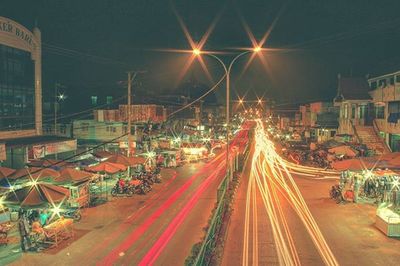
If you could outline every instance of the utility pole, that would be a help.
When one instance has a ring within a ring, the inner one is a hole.
[[[54,134],[56,137],[57,133],[57,98],[58,88],[59,84],[57,83],[55,83],[54,92]]]
[[[145,71],[129,71],[127,72],[128,76],[128,79],[127,106],[128,104],[127,108],[128,130],[127,128],[128,134],[128,142],[127,153],[127,157],[130,157],[131,153],[131,93],[133,80],[135,79],[138,74],[145,73]]]

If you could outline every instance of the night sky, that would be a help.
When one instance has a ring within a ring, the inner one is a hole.
[[[263,53],[269,67],[264,68],[257,57],[249,69],[240,75],[247,59],[241,60],[234,68],[232,79],[235,93],[251,98],[258,96],[273,97],[278,102],[298,102],[332,98],[335,94],[337,74],[359,76],[380,74],[400,69],[400,19],[399,15],[400,1],[369,1],[363,0],[341,1],[286,1],[272,1],[262,0],[232,1],[199,0],[193,1],[131,0],[108,1],[104,0],[26,1],[10,0],[0,2],[0,15],[15,20],[31,29],[36,21],[42,32],[43,50],[43,66],[44,92],[51,90],[55,81],[66,85],[66,93],[71,95],[80,90],[109,90],[118,89],[118,81],[126,78],[125,71],[131,69],[144,69],[148,72],[141,76],[137,89],[159,93],[173,92],[179,84],[178,77],[190,55],[160,52],[155,50],[169,48],[190,49],[173,9],[179,13],[195,41],[199,41],[214,19],[219,18],[204,48],[208,50],[224,50],[228,48],[249,47],[251,43],[243,26],[242,17],[259,41],[278,16],[277,21],[264,46],[283,50]],[[183,81],[193,76],[200,81],[212,85],[196,62],[187,73]],[[215,81],[222,75],[221,68],[212,60],[207,59],[206,63]],[[224,58],[227,62],[231,57],[225,54]],[[218,91],[223,97],[223,88]]]

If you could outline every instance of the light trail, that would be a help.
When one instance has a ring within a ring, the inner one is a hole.
[[[253,214],[257,213],[256,198],[258,190],[260,195],[270,223],[278,259],[280,265],[301,265],[301,263],[291,231],[281,205],[281,200],[279,196],[282,196],[296,213],[302,222],[321,258],[326,265],[338,265],[337,261],[321,232],[297,186],[291,174],[300,174],[317,179],[325,179],[336,178],[337,172],[311,167],[301,166],[288,162],[280,157],[276,151],[273,143],[268,136],[261,121],[257,120],[257,125],[255,129],[255,147],[246,198],[245,225],[244,231],[243,256],[243,265],[249,265],[249,249],[250,235],[249,233],[251,225],[253,229],[252,240],[253,250],[252,259],[252,264],[257,265],[258,259],[257,238],[256,232],[258,225],[257,216]],[[250,222],[251,207],[253,215],[252,224]],[[322,174],[326,175],[323,178],[314,176]]]
[[[157,259],[163,251],[171,239],[194,207],[204,192],[219,175],[225,167],[225,160],[218,160],[218,164],[215,166],[214,164],[214,169],[211,173],[195,192],[193,194],[188,201],[174,218],[168,225],[167,227],[148,251],[138,264],[141,265],[153,265]],[[230,150],[230,160],[234,159],[232,151],[236,148],[237,145],[240,151],[247,142],[242,140],[245,139],[246,141],[248,132],[246,129],[242,129],[233,140]],[[225,152],[221,154],[222,156]]]
[[[98,265],[111,265],[119,258],[119,254],[129,249],[149,228],[164,212],[170,208],[173,203],[177,201],[180,196],[187,190],[198,176],[205,173],[209,169],[214,166],[216,162],[220,163],[219,162],[224,159],[224,153],[221,153],[211,162],[204,167],[198,172],[194,175],[182,186],[176,191],[167,199],[163,203],[158,209],[154,212],[141,224],[130,233],[127,236],[123,242],[118,246],[111,251]]]

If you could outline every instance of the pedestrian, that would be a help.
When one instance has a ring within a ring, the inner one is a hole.
[[[42,227],[46,225],[48,223],[49,215],[47,211],[48,210],[45,210],[41,211],[41,212],[39,216],[40,223]]]
[[[354,195],[354,200],[353,198],[354,203],[357,203],[358,199],[359,189],[360,185],[359,181],[359,177],[355,176],[354,177],[353,187]]]
[[[18,227],[20,235],[21,243],[20,241],[22,251],[25,252],[27,252],[31,247],[31,242],[29,236],[30,231],[29,224],[23,211],[20,211],[18,225]]]

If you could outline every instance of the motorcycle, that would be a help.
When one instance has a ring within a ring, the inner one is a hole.
[[[160,183],[162,182],[161,175],[161,170],[158,166],[153,172],[152,175],[154,179],[155,184],[156,183]]]
[[[126,185],[121,189],[118,183],[112,188],[111,193],[111,195],[114,197],[119,196],[123,196],[127,195],[128,196],[132,196],[134,193],[134,191],[130,186]]]
[[[63,216],[64,218],[68,218],[72,219],[77,222],[81,220],[81,218],[82,218],[80,209],[77,207],[69,207],[71,208],[61,210],[60,212],[60,216]]]

